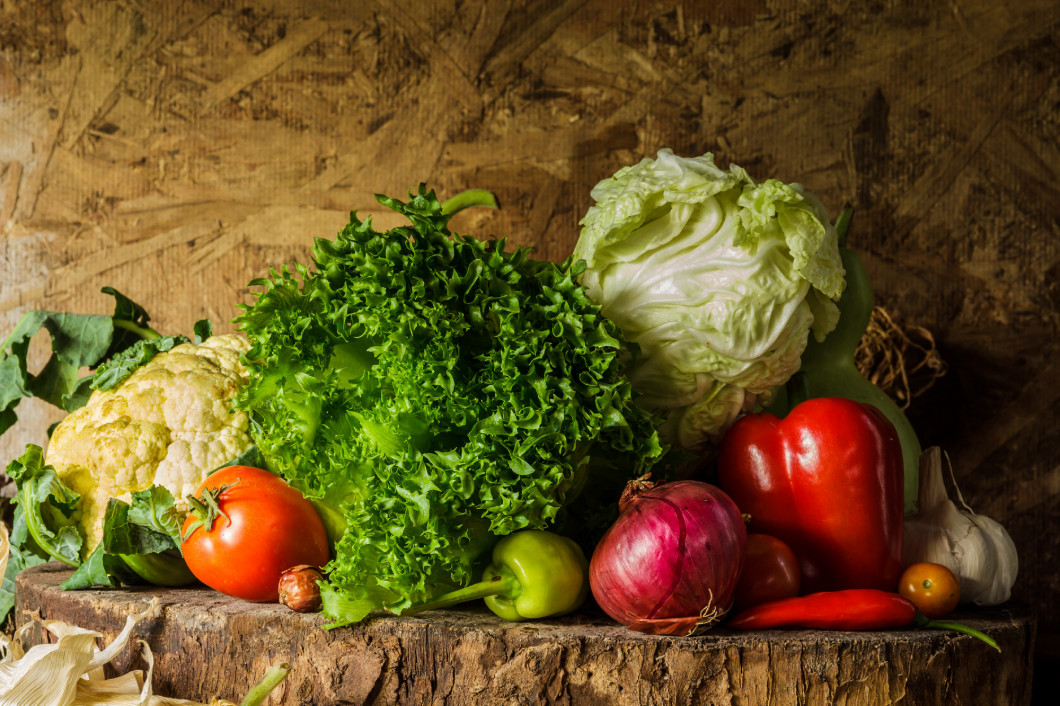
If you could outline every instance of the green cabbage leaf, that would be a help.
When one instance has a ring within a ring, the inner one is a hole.
[[[800,368],[800,358],[811,331],[819,341],[836,326],[839,312],[836,303],[845,286],[836,233],[821,202],[798,185],[771,179],[758,184],[745,170],[732,164],[727,172],[715,166],[712,154],[684,159],[663,148],[656,157],[622,169],[592,189],[593,204],[584,217],[574,256],[588,264],[580,279],[605,316],[615,321],[628,338],[639,345],[641,355],[628,372],[641,404],[666,416],[662,431],[669,444],[701,454],[711,448],[741,412],[768,405],[776,391]]]
[[[335,547],[321,595],[332,627],[357,622],[375,609],[399,612],[413,603],[478,579],[479,561],[498,537],[523,528],[570,527],[592,514],[586,499],[603,496],[616,501],[625,482],[647,471],[663,454],[653,416],[637,405],[623,365],[634,353],[615,324],[602,315],[577,280],[583,266],[570,260],[560,265],[530,258],[527,249],[506,250],[504,240],[484,242],[448,231],[451,208],[422,186],[406,203],[379,195],[379,202],[408,218],[411,224],[380,233],[354,214],[334,240],[317,239],[310,267],[296,262],[251,283],[255,298],[236,320],[253,345],[246,356],[251,375],[238,404],[250,413],[254,440],[265,461],[318,506]]]

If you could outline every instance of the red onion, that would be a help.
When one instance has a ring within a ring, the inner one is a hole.
[[[730,608],[744,559],[747,533],[741,513],[729,496],[715,486],[698,480],[655,484],[642,479],[629,483],[619,504],[620,516],[599,542],[590,561],[590,586],[595,600],[609,616],[637,631],[659,634],[689,634],[706,628],[721,619]]]

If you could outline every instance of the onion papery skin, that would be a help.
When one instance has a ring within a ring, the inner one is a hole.
[[[720,488],[698,480],[656,484],[640,480],[629,483],[620,504],[620,516],[599,541],[590,563],[590,586],[594,599],[609,616],[634,630],[660,634],[691,634],[719,621],[729,609],[744,561],[747,537],[744,519],[733,500]]]

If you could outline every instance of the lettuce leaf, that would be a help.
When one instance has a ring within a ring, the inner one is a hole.
[[[521,529],[564,525],[572,534],[593,515],[591,508],[574,509],[580,500],[603,497],[616,502],[625,481],[648,470],[663,455],[653,417],[636,405],[623,365],[633,354],[619,330],[586,295],[578,280],[583,266],[570,260],[560,265],[531,258],[525,248],[507,252],[504,240],[484,242],[448,231],[449,211],[422,185],[407,203],[379,195],[380,203],[407,217],[412,224],[381,233],[354,215],[334,240],[317,239],[311,267],[296,263],[250,284],[260,290],[236,321],[253,345],[247,356],[251,377],[238,403],[250,413],[256,445],[268,464],[316,504],[336,545],[323,607],[335,626],[357,621],[376,608],[395,611],[477,577],[476,563],[497,537]]]

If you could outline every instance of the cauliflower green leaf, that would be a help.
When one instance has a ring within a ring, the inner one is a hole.
[[[78,378],[82,368],[93,368],[123,351],[139,340],[157,338],[159,334],[148,327],[150,317],[142,307],[111,287],[103,287],[102,292],[115,298],[114,315],[95,315],[33,310],[26,313],[0,346],[0,435],[17,422],[15,409],[23,397],[36,397],[69,412],[83,405],[87,400],[92,376]],[[51,355],[42,370],[35,374],[28,370],[28,354],[31,341],[40,331],[46,331],[51,337]]]

